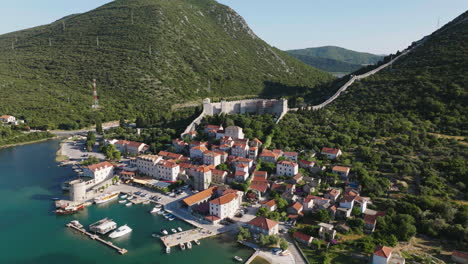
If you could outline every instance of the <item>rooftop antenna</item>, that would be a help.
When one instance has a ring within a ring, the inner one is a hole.
[[[98,109],[99,107],[99,98],[97,94],[97,90],[96,79],[93,79],[93,85],[92,83],[93,91],[93,98],[94,102],[92,106],[93,109]]]

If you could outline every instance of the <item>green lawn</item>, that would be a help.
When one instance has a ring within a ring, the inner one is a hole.
[[[252,264],[270,264],[270,262],[261,257],[257,256],[251,263]]]

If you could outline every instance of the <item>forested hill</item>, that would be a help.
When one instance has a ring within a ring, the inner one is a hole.
[[[332,76],[308,66],[281,51],[270,46],[255,35],[241,17],[231,9],[212,0],[117,0],[86,13],[67,16],[51,24],[11,33],[0,36],[0,113],[25,117],[32,126],[48,124],[50,129],[55,127],[70,128],[86,125],[97,115],[106,120],[117,119],[122,114],[127,118],[135,117],[136,113],[143,112],[156,117],[171,104],[211,96],[220,96],[291,93],[296,89],[306,89],[330,80]],[[97,79],[101,109],[98,113],[91,111],[92,98],[90,85],[93,78]]]
[[[348,73],[353,72],[363,67],[363,65],[357,64],[353,64],[342,61],[326,58],[317,57],[305,55],[302,55],[290,53],[290,55],[311,66],[324,71],[332,73]]]
[[[398,114],[405,116],[410,120],[417,118],[431,122],[432,130],[453,135],[468,135],[467,125],[468,109],[468,74],[468,13],[466,12],[429,36],[420,41],[421,45],[415,48],[414,51],[398,60],[392,67],[377,74],[356,83],[347,90],[347,94],[338,100],[336,104],[338,111],[347,113],[354,112],[358,113],[363,112],[371,113]]]
[[[364,52],[360,52],[334,46],[325,46],[321,47],[291,50],[287,51],[288,53],[298,55],[302,55],[314,57],[321,58],[331,59],[344,62],[351,64],[365,65],[368,64],[374,64],[381,60],[383,56]]]

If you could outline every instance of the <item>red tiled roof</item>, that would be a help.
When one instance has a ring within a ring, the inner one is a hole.
[[[296,152],[284,152],[283,155],[286,156],[296,156],[299,154]]]
[[[207,216],[204,218],[212,222],[222,219],[218,217],[213,215],[208,215],[210,216]]]
[[[291,161],[282,160],[284,161],[280,161],[276,164],[280,165],[284,165],[291,166],[295,167],[299,165],[298,164]]]
[[[257,217],[253,219],[247,224],[258,227],[265,230],[270,230],[279,224],[277,222],[263,217]]]
[[[342,202],[347,202],[345,203],[351,202],[355,200],[355,196],[346,195],[340,200],[340,204]]]
[[[188,206],[190,206],[200,201],[208,198],[212,196],[216,190],[218,186],[214,186],[207,189],[188,197],[182,200]]]
[[[223,156],[227,156],[229,154],[223,151],[213,151],[216,153]]]
[[[297,202],[295,203],[291,206],[291,207],[297,211],[301,210],[303,207],[303,205],[301,203]]]
[[[255,176],[255,174],[251,182],[254,183],[268,183],[267,179],[262,176]]]
[[[199,172],[203,172],[204,173],[211,171],[213,169],[214,169],[216,168],[212,165],[202,165],[197,168],[195,169]]]
[[[199,150],[203,152],[207,150],[209,150],[203,145],[199,145],[201,146],[196,146],[191,149],[195,150]]]
[[[254,173],[254,177],[260,177],[267,178],[267,172],[265,171],[255,171]]]
[[[303,175],[300,173],[297,174],[292,178],[297,181],[303,178]]]
[[[310,166],[315,164],[315,163],[314,161],[300,160],[299,159],[299,163],[305,165]]]
[[[339,150],[340,149],[331,148],[323,147],[321,151],[323,153],[331,154],[335,155],[338,154]]]
[[[467,260],[468,260],[468,252],[464,252],[455,250],[452,252],[452,256],[457,256],[455,257],[461,258]]]
[[[168,168],[174,168],[178,166],[180,166],[176,163],[171,161],[163,161],[159,163],[162,166]]]
[[[255,138],[252,140],[260,144],[263,144],[262,141],[261,141],[257,138]]]
[[[297,231],[293,233],[293,237],[299,240],[306,241],[311,241],[309,240],[313,237],[311,236],[310,236],[301,232]]]
[[[350,168],[349,167],[341,166],[334,166],[332,169],[332,171],[345,172],[345,173],[349,172]]]
[[[229,193],[227,194],[222,196],[211,201],[210,202],[210,203],[220,205],[226,204],[236,199],[237,195],[234,193]]]
[[[113,167],[113,165],[109,162],[106,161],[96,164],[91,165],[87,167],[89,169],[94,172],[97,170],[109,167]]]
[[[207,129],[211,129],[209,130],[213,129],[218,130],[222,127],[221,126],[215,125],[206,125],[205,128]]]
[[[340,194],[340,190],[338,189],[332,188],[334,189],[329,190],[328,193],[333,196],[335,197],[339,195]]]
[[[115,143],[115,144],[124,145],[126,145],[137,148],[141,146],[142,144],[145,145],[144,143],[131,141],[124,140],[120,140]]]
[[[275,205],[276,205],[276,201],[273,199],[269,201],[264,204],[271,208],[272,207]]]
[[[236,171],[235,174],[235,176],[243,176],[247,174],[246,172],[242,171]]]
[[[255,190],[261,192],[266,192],[268,188],[268,183],[266,182],[254,182],[256,183],[251,183],[250,188],[250,189]]]
[[[384,246],[377,246],[374,252],[374,256],[375,255],[382,257],[389,258],[391,253],[392,253],[392,248]]]
[[[212,174],[212,175],[221,176],[225,175],[226,173],[227,175],[227,172],[222,170],[214,169],[211,170]]]
[[[375,225],[377,217],[377,215],[365,215],[364,220],[365,224],[371,225]]]

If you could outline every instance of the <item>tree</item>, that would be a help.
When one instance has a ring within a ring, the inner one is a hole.
[[[119,120],[119,127],[123,129],[127,128],[126,127],[126,123],[123,117],[122,116]]]
[[[262,207],[263,208],[259,208],[256,214],[256,216],[259,216],[266,217],[269,212],[270,211],[266,208]]]
[[[288,205],[288,201],[283,198],[279,198],[275,200],[277,205],[278,209],[281,210],[287,207]]]
[[[312,216],[318,221],[323,222],[329,222],[331,219],[329,212],[328,213],[327,209],[322,209],[318,211]]]
[[[279,245],[282,250],[284,250],[288,249],[289,245],[289,243],[285,240],[287,239],[281,238],[279,242]]]
[[[84,166],[86,166],[99,163],[100,161],[97,157],[89,155],[87,159],[80,163]]]
[[[240,227],[239,230],[239,232],[237,238],[238,241],[249,240],[251,238],[251,234],[249,230],[245,228]]]
[[[97,134],[101,134],[101,135],[103,134],[103,130],[102,123],[101,119],[97,118],[99,119],[96,119],[96,132]]]
[[[217,164],[216,169],[225,171],[229,171],[228,165],[226,163],[222,163],[218,165]]]

